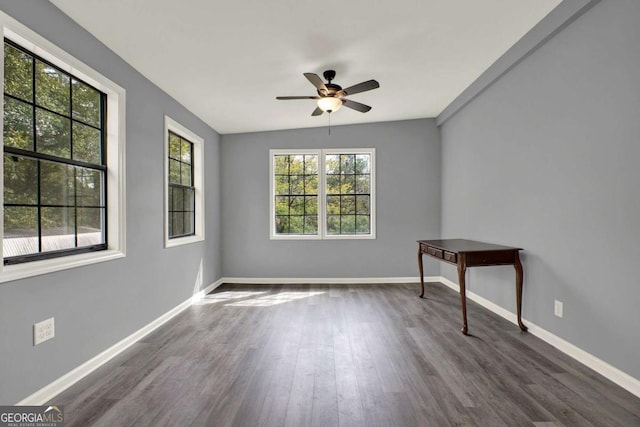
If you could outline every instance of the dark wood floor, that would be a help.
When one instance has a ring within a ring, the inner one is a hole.
[[[562,353],[477,305],[469,301],[469,327],[473,336],[465,337],[458,331],[461,325],[458,294],[440,284],[428,284],[426,301],[417,297],[418,285],[224,285],[183,313],[50,402],[65,406],[65,426],[332,426],[354,427],[364,426],[640,426],[640,400]]]

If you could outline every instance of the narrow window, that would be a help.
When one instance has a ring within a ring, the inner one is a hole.
[[[165,166],[166,176],[165,197],[165,248],[204,240],[204,171],[202,166],[203,156],[203,139],[185,127],[165,115],[165,145],[166,149]]]
[[[169,206],[168,210],[169,220],[169,239],[180,237],[195,235],[195,188],[193,184],[193,144],[186,139],[179,136],[169,130],[169,201]]]

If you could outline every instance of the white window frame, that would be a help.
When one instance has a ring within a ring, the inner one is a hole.
[[[330,149],[269,149],[269,181],[270,189],[269,193],[270,199],[270,240],[353,240],[376,239],[376,197],[375,148],[332,148]],[[326,212],[325,157],[332,154],[367,154],[371,155],[370,176],[370,234],[328,234],[326,225],[327,217]],[[275,165],[275,155],[307,155],[313,154],[318,155],[318,234],[314,235],[284,234],[277,234],[275,226],[275,181],[274,177]]]
[[[107,120],[106,124],[107,140],[106,148],[107,158],[107,250],[71,255],[11,265],[0,265],[0,283],[120,258],[126,255],[125,245],[126,241],[125,212],[125,117],[126,93],[124,89],[79,60],[0,10],[0,25],[3,37],[8,39],[36,55],[43,58],[62,70],[84,81],[107,95]],[[3,208],[0,212],[0,254],[2,254],[2,245],[4,229]],[[0,162],[0,204],[4,205],[3,196],[3,162]],[[0,85],[4,86],[4,53],[0,57]],[[0,120],[0,151],[4,150],[3,131],[3,120]],[[0,117],[4,117],[3,104],[0,104]]]
[[[205,239],[204,202],[204,170],[203,166],[204,146],[204,139],[165,114],[164,121],[164,233],[164,242],[165,248],[169,248],[202,241]],[[193,168],[193,185],[195,189],[194,199],[195,203],[195,217],[194,222],[195,234],[193,235],[173,238],[169,238],[169,202],[168,198],[169,194],[169,133],[170,131],[180,136],[193,144],[193,156],[192,160]]]

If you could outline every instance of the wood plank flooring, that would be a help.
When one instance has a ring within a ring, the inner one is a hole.
[[[370,426],[538,426],[640,426],[640,400],[616,385],[533,336],[519,331],[517,327],[469,301],[468,313],[471,336],[462,336],[458,294],[440,284],[427,284],[425,300],[418,298],[419,285],[223,285],[205,297],[201,304],[193,306],[60,395],[49,403],[65,406],[65,426],[282,426],[291,427],[312,426],[347,427]]]

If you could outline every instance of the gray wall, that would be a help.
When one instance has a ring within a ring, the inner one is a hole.
[[[203,267],[203,287],[221,278],[220,239],[220,214],[219,135],[161,91],[48,2],[4,0],[0,2],[1,9],[126,89],[126,111],[127,257],[122,259],[6,283],[0,283],[0,404],[13,404],[91,358],[187,299],[193,294],[200,263]],[[206,241],[169,249],[163,249],[163,123],[165,113],[205,138]],[[51,316],[55,316],[56,338],[36,347],[32,346],[32,325]]]
[[[536,324],[621,369],[636,378],[640,378],[640,337],[637,326],[640,322],[638,268],[640,233],[640,119],[640,3],[636,0],[606,0],[599,3],[504,76],[442,126],[442,237],[462,237],[523,247],[525,275],[524,316]],[[470,269],[468,278],[470,290],[514,312],[513,268]],[[564,318],[553,317],[554,298],[564,302]],[[457,281],[454,269],[443,267],[443,275]]]
[[[223,272],[225,277],[281,278],[346,277],[398,277],[417,276],[415,239],[420,238],[438,238],[440,229],[440,137],[434,119],[332,127],[330,136],[326,127],[307,129],[241,134],[223,135],[221,141],[221,164],[223,187]],[[364,240],[286,241],[269,239],[269,149],[282,148],[376,148],[377,220],[377,240]],[[439,266],[430,261],[425,266],[427,275],[439,275]],[[326,116],[318,120],[326,124]]]

